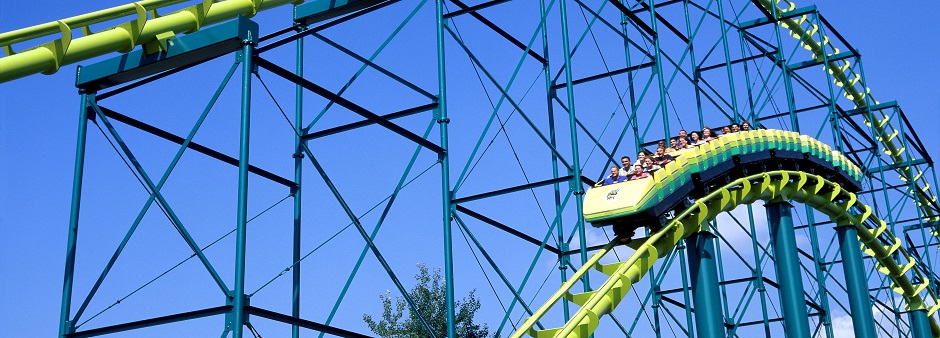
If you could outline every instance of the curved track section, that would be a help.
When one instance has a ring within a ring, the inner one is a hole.
[[[790,31],[790,35],[799,40],[802,47],[812,52],[815,59],[826,64],[824,68],[833,76],[833,83],[844,89],[843,95],[854,103],[856,109],[863,109],[879,103],[871,97],[871,89],[865,85],[861,75],[856,72],[851,62],[846,59],[835,61],[829,61],[835,54],[839,54],[840,50],[831,44],[829,37],[820,32],[818,25],[812,23],[805,14],[794,18],[786,18],[779,21],[780,25]],[[917,204],[927,222],[940,220],[935,210],[937,199],[929,190],[929,184],[917,182],[923,177],[923,171],[915,173],[904,157],[905,147],[896,140],[899,131],[891,125],[889,115],[884,115],[880,118],[875,117],[870,109],[864,114],[865,124],[874,129],[875,137],[884,147],[883,152],[889,156],[904,181],[913,184],[908,193],[916,194]],[[778,17],[785,17],[786,13],[797,9],[796,4],[788,0],[759,0],[755,2],[759,4],[767,11]],[[785,3],[785,7],[777,6],[781,3]],[[817,35],[822,42],[816,40]]]
[[[584,196],[584,220],[598,226],[613,224],[616,235],[623,234],[643,226],[664,225],[662,214],[680,214],[686,207],[684,199],[702,197],[712,190],[729,182],[731,178],[738,178],[770,170],[795,170],[819,175],[852,192],[860,191],[863,177],[860,169],[840,152],[832,149],[826,144],[808,136],[781,130],[753,130],[724,135],[715,140],[686,149],[671,153],[675,160],[665,164],[661,170],[654,171],[649,179],[634,180],[591,188]]]
[[[534,337],[588,337],[598,326],[600,317],[613,311],[634,284],[640,281],[657,260],[671,251],[679,241],[701,230],[702,225],[714,220],[721,212],[733,210],[737,206],[754,203],[759,200],[772,201],[793,201],[805,204],[827,215],[838,224],[851,224],[857,227],[863,251],[876,259],[878,270],[893,280],[893,290],[905,298],[909,309],[925,309],[927,306],[922,295],[925,290],[937,305],[937,296],[930,291],[925,273],[920,270],[914,257],[901,247],[901,241],[887,230],[887,224],[873,215],[870,207],[860,202],[854,193],[842,189],[840,185],[814,174],[798,171],[779,170],[749,176],[735,180],[699,199],[660,230],[649,237],[633,241],[627,245],[637,249],[627,261],[610,264],[599,264],[600,259],[627,240],[620,235],[595,254],[531,317],[511,337],[516,338],[528,333]],[[582,306],[563,327],[538,331],[531,328],[562,297]],[[592,268],[611,276],[598,290],[577,294],[570,293],[571,288]],[[936,305],[929,309],[931,331],[934,337],[940,336],[940,326],[932,316],[940,307]],[[926,282],[916,285],[910,276]],[[868,224],[878,225],[871,228]]]

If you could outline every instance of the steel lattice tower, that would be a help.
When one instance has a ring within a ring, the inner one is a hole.
[[[254,19],[239,17],[187,35],[163,36],[143,46],[164,52],[161,60],[118,58],[81,67],[77,80],[81,103],[61,335],[71,337],[142,332],[186,332],[241,337],[253,334],[359,336],[368,333],[360,315],[378,313],[376,295],[406,295],[416,262],[441,267],[447,288],[447,321],[453,323],[455,302],[472,289],[485,305],[479,316],[498,336],[509,336],[613,234],[582,221],[582,195],[614,165],[682,129],[693,130],[748,121],[757,128],[795,131],[830,144],[862,168],[866,177],[860,197],[918,261],[924,293],[940,293],[933,268],[938,257],[936,175],[932,159],[897,101],[877,101],[866,80],[860,53],[809,3],[754,1],[430,1],[362,1],[330,12],[319,1],[295,6],[294,19],[259,31]],[[749,205],[721,215],[697,241],[679,242],[597,329],[595,336],[702,336],[691,277],[712,263],[720,292],[710,305],[712,336],[779,336],[797,330],[786,302],[803,308],[811,336],[833,337],[860,309],[850,309],[850,283],[867,285],[875,335],[924,337],[917,309],[907,309],[874,259],[862,254],[865,276],[846,276],[841,267],[851,254],[839,248],[856,237],[807,205],[785,208],[795,230],[796,270],[783,277],[769,228],[780,227],[777,206]],[[538,323],[545,328],[560,326],[578,307],[564,299]],[[781,280],[799,280],[805,288],[802,297],[782,293]],[[143,288],[107,284],[109,273],[132,277]],[[79,234],[106,238],[107,248],[86,248]],[[595,290],[602,281],[590,274],[578,283],[583,291]],[[182,96],[186,101],[157,107],[139,103]],[[182,74],[196,74],[212,85],[186,83]],[[617,260],[626,260],[632,249],[617,248]],[[144,206],[133,210],[108,208],[121,203]],[[922,312],[936,320],[930,302]]]

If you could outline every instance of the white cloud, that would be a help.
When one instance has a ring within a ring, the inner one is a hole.
[[[748,211],[746,206],[741,206],[729,212],[720,214],[716,219],[718,232],[732,247],[751,247],[751,239],[754,234],[749,234],[750,230]],[[752,208],[756,237],[762,240],[767,237],[768,229],[765,208],[761,205],[754,205]],[[737,223],[740,222],[744,229]]]
[[[832,322],[832,326],[833,334],[835,338],[848,338],[855,337],[853,325],[853,321],[850,315],[843,313],[839,313],[831,318]],[[824,336],[825,332],[819,332],[816,337],[820,337]]]

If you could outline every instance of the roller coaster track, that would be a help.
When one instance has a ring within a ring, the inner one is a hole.
[[[884,114],[880,119],[874,116],[869,108],[871,103],[878,104],[871,96],[871,91],[864,83],[860,74],[856,72],[851,62],[845,59],[837,61],[829,61],[829,59],[840,52],[838,48],[831,44],[829,37],[818,32],[819,27],[808,19],[806,15],[802,15],[796,18],[785,18],[779,21],[779,25],[791,31],[791,36],[799,40],[802,47],[812,52],[815,59],[820,62],[826,62],[825,68],[833,77],[833,82],[838,86],[844,89],[843,95],[854,103],[856,109],[866,109],[864,116],[865,124],[874,129],[876,138],[884,147],[883,152],[890,157],[894,168],[899,174],[902,180],[912,185],[907,191],[916,195],[917,204],[923,215],[923,219],[929,222],[940,220],[935,210],[937,197],[929,192],[929,183],[918,183],[923,177],[923,172],[918,170],[916,174],[903,156],[905,147],[896,143],[896,138],[900,132],[890,124],[890,116]],[[797,6],[789,0],[754,0],[768,12],[779,18],[784,16],[787,12],[795,10]],[[786,3],[786,7],[776,6],[781,2]],[[821,42],[816,40],[817,32],[820,37]],[[932,231],[936,235],[940,235],[940,232]]]
[[[299,5],[306,0],[210,0],[163,15],[158,14],[158,9],[185,2],[187,0],[146,0],[0,34],[0,43],[6,55],[0,59],[0,83],[6,82],[37,73],[52,74],[64,65],[115,52],[127,53],[140,45],[149,53],[165,50],[165,42],[177,34],[192,33],[205,26],[232,19],[240,15],[250,17],[264,10],[290,4]],[[867,109],[873,101],[870,91],[849,60],[828,61],[829,57],[839,54],[839,50],[804,14],[796,18],[784,17],[786,13],[796,9],[796,4],[788,0],[753,0],[766,11],[779,18],[779,24],[790,31],[793,37],[799,39],[802,46],[813,53],[815,59],[826,64],[826,68],[833,77],[833,82],[844,90],[844,96],[853,102],[856,109]],[[888,114],[876,119],[869,110],[864,115],[866,125],[874,129],[876,138],[884,147],[883,152],[890,157],[894,168],[905,182],[910,182],[909,193],[916,194],[917,204],[927,222],[940,220],[936,210],[937,197],[931,194],[928,183],[919,184],[924,172],[912,168],[904,159],[905,147],[896,140],[899,132],[891,123]],[[89,25],[130,16],[130,21],[99,32],[92,32]],[[19,52],[14,51],[13,44],[46,38],[57,34],[59,38]],[[74,38],[72,30],[81,29],[84,37]],[[786,7],[778,6],[782,1]],[[821,40],[816,40],[817,32]]]
[[[940,305],[927,307],[922,294],[932,299],[932,304],[939,304],[936,293],[928,286],[930,280],[912,254],[902,247],[900,239],[893,235],[884,221],[877,218],[870,207],[860,202],[856,195],[824,177],[803,171],[778,170],[740,178],[712,191],[696,201],[648,238],[628,242],[625,237],[619,236],[597,252],[531,317],[511,337],[519,337],[527,333],[537,337],[588,337],[597,327],[601,316],[611,313],[634,284],[638,282],[661,256],[673,250],[679,241],[698,231],[722,212],[758,201],[793,201],[805,204],[828,216],[839,225],[856,225],[865,253],[875,257],[877,270],[893,280],[893,291],[902,295],[910,309],[927,309],[933,336],[940,337],[940,326],[933,317]],[[161,16],[157,11],[187,0],[145,0],[113,8],[0,34],[4,55],[0,60],[0,84],[37,73],[52,74],[65,65],[116,52],[126,53],[141,45],[149,53],[165,50],[165,42],[179,34],[193,33],[206,26],[232,19],[240,15],[251,17],[261,11],[289,4],[301,4],[306,0],[208,0]],[[780,19],[778,23],[820,62],[824,62],[836,85],[843,88],[845,97],[853,102],[856,109],[865,109],[864,119],[902,179],[910,184],[909,192],[915,195],[924,220],[932,221],[940,220],[935,209],[937,197],[932,194],[921,172],[904,160],[905,147],[898,138],[899,130],[892,125],[890,115],[874,116],[870,107],[879,103],[873,99],[870,91],[849,60],[828,61],[840,51],[805,15],[797,17]],[[538,331],[531,328],[562,297],[582,306],[564,327]],[[570,290],[592,268],[611,276],[598,290],[573,295]],[[780,18],[797,8],[790,0],[753,0],[765,10]],[[624,244],[637,249],[627,261],[601,265],[600,260],[615,247]],[[128,22],[96,32],[91,31],[90,25],[128,17]],[[53,40],[16,52],[12,46],[54,36]],[[83,37],[73,37],[73,30],[82,31]],[[916,285],[911,279],[924,281]]]
[[[873,215],[871,207],[860,202],[855,194],[820,176],[805,172],[780,170],[744,177],[715,190],[688,207],[662,229],[641,242],[633,241],[628,245],[637,249],[627,261],[613,264],[599,264],[600,260],[616,246],[626,243],[620,235],[592,256],[560,289],[510,337],[517,338],[527,333],[535,337],[589,337],[597,327],[601,316],[611,313],[635,283],[639,282],[658,258],[672,250],[680,240],[700,230],[702,225],[714,220],[720,212],[732,210],[739,205],[752,203],[758,200],[788,200],[803,203],[825,214],[838,224],[858,226],[863,251],[877,260],[877,270],[893,280],[893,290],[903,296],[910,309],[925,309],[926,305],[921,295],[925,290],[934,303],[938,305],[937,294],[929,285],[931,280],[913,255],[901,246],[901,240],[888,231],[886,222]],[[929,183],[919,184],[924,172],[916,172],[903,158],[905,147],[896,143],[899,132],[890,122],[890,116],[875,117],[870,110],[871,102],[878,104],[871,96],[870,90],[848,60],[828,61],[829,57],[839,53],[838,48],[831,44],[829,38],[820,33],[822,43],[814,38],[820,28],[803,15],[796,18],[786,18],[779,20],[779,24],[790,31],[792,37],[800,40],[800,45],[811,52],[817,61],[826,63],[825,69],[833,76],[833,83],[844,89],[844,96],[853,102],[856,109],[867,109],[864,115],[865,123],[874,130],[875,137],[884,147],[883,152],[889,156],[901,179],[911,185],[908,192],[914,194],[923,220],[934,221],[940,219],[934,209],[937,198],[929,193]],[[545,330],[534,330],[533,326],[556,303],[563,297],[582,306],[563,327]],[[576,294],[569,291],[590,269],[597,269],[611,277],[597,290]],[[796,9],[796,5],[788,0],[754,0],[765,10],[778,18],[783,17],[785,13]],[[940,337],[940,327],[933,316],[940,306],[934,305],[928,309],[931,333],[935,337]],[[914,285],[907,275],[910,271],[922,283]],[[783,8],[776,5],[785,2],[789,7]],[[865,224],[878,224],[873,229]],[[936,236],[940,236],[939,231],[930,231]]]
[[[192,33],[206,26],[233,19],[240,15],[250,17],[261,11],[289,4],[301,4],[306,0],[204,0],[200,3],[165,15],[159,15],[156,10],[188,1],[184,0],[145,0],[31,27],[0,34],[0,43],[6,55],[0,60],[0,83],[6,82],[37,73],[53,74],[62,66],[115,52],[126,53],[141,45],[149,53],[165,50],[165,42],[177,34]],[[50,37],[60,34],[58,39],[18,52],[14,51],[12,44]],[[89,25],[129,17],[131,21],[93,33]],[[84,36],[73,39],[73,32],[80,28]]]
[[[638,283],[657,260],[670,252],[679,241],[701,230],[703,225],[713,220],[721,213],[758,200],[771,201],[794,201],[808,205],[826,215],[839,225],[856,225],[864,253],[876,258],[878,270],[894,281],[892,289],[903,297],[911,310],[927,308],[933,337],[940,337],[940,326],[932,316],[940,307],[936,305],[928,308],[921,294],[925,292],[937,304],[937,295],[928,288],[929,280],[919,267],[915,258],[902,247],[900,239],[887,230],[887,224],[873,215],[871,208],[858,200],[855,194],[820,176],[800,171],[777,170],[745,177],[733,181],[697,200],[658,231],[649,237],[628,242],[623,236],[619,236],[597,252],[539,309],[510,337],[517,338],[527,333],[537,338],[550,337],[588,337],[598,326],[600,317],[613,311],[634,284]],[[582,306],[563,327],[537,331],[532,327],[562,297]],[[573,294],[569,291],[592,268],[611,276],[599,289],[585,293]],[[624,262],[600,264],[600,260],[617,246],[625,244],[637,250]],[[924,282],[915,285],[908,274]],[[865,224],[878,224],[870,229]]]

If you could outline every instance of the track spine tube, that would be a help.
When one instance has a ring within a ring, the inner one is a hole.
[[[442,196],[444,256],[445,274],[445,293],[447,328],[446,337],[452,338],[456,336],[454,285],[453,251],[452,244],[452,217],[453,209],[452,203],[453,194],[450,188],[448,140],[448,126],[449,120],[447,116],[445,51],[444,44],[444,26],[446,22],[443,16],[443,0],[435,0],[436,24],[436,44],[438,67],[438,82],[439,88],[437,118],[440,130],[440,145],[445,151],[439,155],[442,173]]]
[[[233,338],[242,338],[244,325],[247,321],[245,308],[247,301],[245,293],[245,266],[246,252],[248,188],[249,148],[250,117],[253,45],[246,40],[240,54],[242,66],[241,111],[240,134],[239,167],[237,209],[235,267],[235,278],[234,289],[231,295],[233,304],[232,327]]]
[[[703,231],[692,235],[686,239],[687,248],[689,257],[689,265],[696,327],[696,337],[703,338],[718,338],[725,337],[724,321],[722,309],[722,303],[716,264],[717,258],[715,251],[715,235],[707,231]]]
[[[778,282],[780,286],[780,293],[786,336],[791,337],[810,337],[807,312],[798,253],[796,245],[794,226],[792,218],[792,205],[782,201],[773,201],[766,204],[767,214],[771,237],[771,242],[776,262],[775,267]]]
[[[875,330],[868,284],[865,274],[864,265],[859,249],[858,231],[856,226],[847,223],[838,225],[836,229],[839,240],[843,268],[846,281],[855,338],[872,338],[877,337]]]
[[[73,185],[71,199],[71,206],[67,247],[59,325],[59,337],[63,338],[69,333],[74,332],[74,324],[70,322],[71,303],[76,253],[78,228],[84,165],[87,136],[88,110],[88,102],[94,99],[94,93],[81,92],[79,120],[73,176]]]

